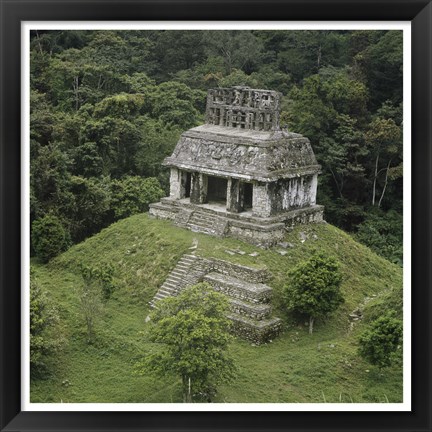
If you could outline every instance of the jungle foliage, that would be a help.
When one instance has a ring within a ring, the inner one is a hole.
[[[282,120],[291,131],[302,133],[310,139],[322,171],[318,192],[318,202],[326,206],[326,220],[350,232],[359,231],[358,238],[388,259],[401,264],[402,182],[402,31],[233,31],[81,31],[31,31],[31,132],[31,222],[52,215],[59,219],[66,234],[75,244],[118,219],[146,209],[149,202],[158,200],[168,185],[168,174],[161,166],[162,159],[171,153],[181,132],[202,122],[208,87],[242,85],[277,90],[283,93]]]

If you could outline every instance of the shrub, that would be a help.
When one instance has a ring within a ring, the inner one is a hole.
[[[65,229],[60,219],[53,215],[47,215],[34,221],[32,225],[31,235],[32,245],[36,255],[38,257],[44,262],[47,262],[61,252],[67,249],[70,243],[68,232]]]
[[[391,365],[397,357],[399,348],[402,344],[403,329],[401,320],[397,319],[391,310],[381,317],[372,322],[367,329],[363,332],[359,338],[359,352],[361,356],[372,364],[378,366],[380,369]]]
[[[32,372],[39,371],[45,366],[44,360],[46,356],[54,352],[61,347],[62,339],[55,330],[59,320],[58,312],[49,300],[47,296],[35,279],[31,271],[30,280],[30,365]]]

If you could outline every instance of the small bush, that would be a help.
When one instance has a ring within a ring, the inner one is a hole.
[[[393,312],[387,312],[387,314],[375,320],[361,335],[359,339],[359,352],[362,357],[370,363],[379,367],[380,369],[391,365],[397,357],[399,348],[402,344],[402,321],[396,318]]]
[[[35,279],[31,272],[30,283],[30,364],[32,372],[39,371],[45,366],[44,360],[46,356],[60,348],[63,339],[57,333],[49,330],[54,330],[60,320],[56,309],[49,300],[47,296]]]
[[[53,215],[47,215],[34,221],[32,225],[31,235],[32,245],[36,255],[38,257],[45,263],[63,251],[67,249],[70,244],[69,236],[60,219]]]

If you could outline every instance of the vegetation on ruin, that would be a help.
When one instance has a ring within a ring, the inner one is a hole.
[[[397,362],[381,372],[358,354],[358,338],[369,323],[391,308],[400,317],[402,297],[402,268],[380,257],[344,232],[329,224],[299,226],[287,235],[285,241],[293,246],[286,249],[276,247],[266,250],[229,238],[219,239],[172,226],[169,222],[151,219],[144,213],[117,222],[45,264],[32,259],[38,282],[58,311],[60,328],[66,342],[59,353],[43,358],[49,372],[43,378],[32,376],[31,389],[31,402],[183,402],[181,379],[173,379],[171,375],[157,377],[149,373],[140,376],[135,373],[136,364],[154,349],[154,344],[145,338],[146,318],[151,311],[148,303],[182,255],[189,252],[195,238],[198,242],[196,254],[256,267],[267,266],[273,277],[268,283],[274,290],[275,315],[283,319],[285,332],[271,342],[258,346],[236,337],[228,351],[238,366],[238,372],[233,382],[219,385],[215,402],[400,402],[402,398],[402,366]],[[342,277],[341,291],[346,301],[326,321],[317,321],[312,335],[308,335],[308,322],[286,312],[283,291],[288,272],[298,264],[309,259],[316,250],[339,260]],[[116,288],[105,303],[102,315],[95,322],[93,343],[88,345],[86,324],[82,314],[76,288],[83,285],[80,267],[83,262],[92,267],[100,266],[101,260],[114,266],[113,281]],[[364,320],[351,323],[348,314],[364,303]],[[244,252],[231,255],[225,251]],[[256,251],[259,256],[249,256]]]

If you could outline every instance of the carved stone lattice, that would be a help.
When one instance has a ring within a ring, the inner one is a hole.
[[[243,129],[264,131],[279,130],[279,110],[281,94],[275,91],[251,89],[247,87],[235,87],[231,88],[209,89],[207,98],[206,123],[219,126],[233,127]]]

